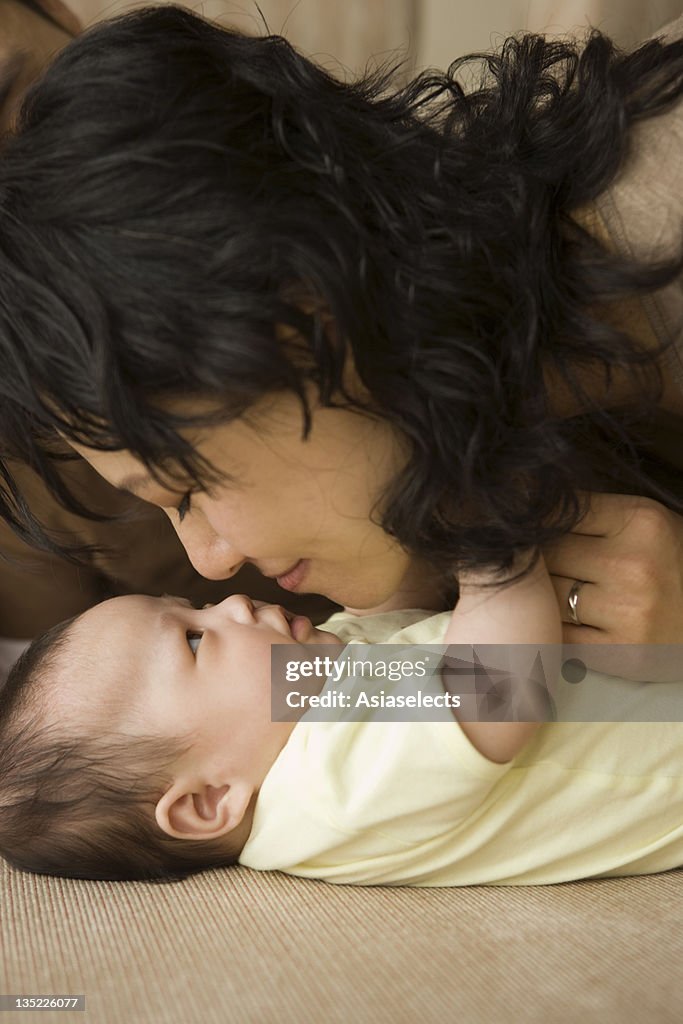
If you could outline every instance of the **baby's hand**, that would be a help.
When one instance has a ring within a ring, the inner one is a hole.
[[[506,676],[518,690],[521,701],[527,709],[539,703],[523,700],[527,690],[536,689],[539,659],[546,679],[558,677],[561,659],[562,624],[554,589],[544,562],[541,557],[533,570],[517,582],[489,587],[481,586],[489,581],[498,583],[498,577],[487,571],[463,574],[459,579],[461,595],[446,633],[445,642],[450,645],[475,647],[475,661]],[[465,721],[456,716],[467,737],[483,755],[498,763],[512,759],[528,741],[544,718],[539,710],[539,720],[530,722],[508,721]],[[529,562],[527,557],[516,560],[512,575]]]
[[[462,574],[459,578],[460,597],[451,621],[448,636],[450,642],[477,644],[559,644],[562,640],[561,616],[551,579],[542,555],[533,570],[515,583],[506,583],[490,570],[479,570]],[[528,564],[530,556],[521,554],[514,563],[511,576]],[[496,586],[482,586],[493,582]]]

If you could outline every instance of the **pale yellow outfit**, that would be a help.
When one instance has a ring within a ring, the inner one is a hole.
[[[476,751],[449,710],[442,721],[377,721],[377,711],[367,710],[362,721],[312,721],[304,714],[266,777],[258,797],[252,831],[239,859],[242,865],[339,883],[427,886],[547,884],[588,877],[653,873],[683,865],[683,722],[551,723],[542,725],[533,739],[511,763],[495,764]],[[324,625],[346,642],[441,644],[451,613],[435,615],[411,610],[359,619],[339,612]],[[622,683],[647,710],[651,685],[682,685]],[[337,685],[353,696],[360,684],[345,678]],[[381,680],[385,693],[406,686]]]

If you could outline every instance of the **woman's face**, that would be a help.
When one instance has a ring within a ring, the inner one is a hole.
[[[320,593],[343,605],[365,609],[379,605],[398,589],[410,566],[412,558],[370,518],[379,518],[377,504],[385,487],[406,460],[397,433],[386,422],[339,409],[317,408],[313,414],[313,428],[307,440],[301,440],[301,408],[295,396],[284,394],[265,399],[244,419],[187,434],[197,450],[230,479],[191,494],[176,484],[170,490],[151,479],[143,464],[128,451],[102,452],[74,444],[74,448],[112,485],[132,492],[165,510],[197,571],[210,580],[231,577],[247,561],[290,591]]]

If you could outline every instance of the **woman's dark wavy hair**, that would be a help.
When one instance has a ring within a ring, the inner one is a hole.
[[[384,529],[410,550],[443,567],[510,566],[514,554],[562,536],[582,514],[577,489],[636,489],[683,511],[680,497],[651,478],[640,461],[639,430],[661,394],[661,375],[651,356],[603,315],[626,297],[648,294],[676,278],[683,259],[638,266],[607,252],[572,216],[612,182],[628,154],[633,123],[663,111],[683,96],[683,42],[652,41],[625,55],[597,31],[581,46],[530,35],[507,39],[498,53],[462,57],[445,72],[427,70],[407,84],[397,84],[403,62],[383,64],[352,83],[337,80],[276,35],[256,39],[208,23],[177,7],[145,9],[99,25],[66,47],[25,102],[17,138],[7,139],[0,168],[0,431],[5,453],[25,459],[43,475],[62,504],[84,513],[56,472],[56,435],[102,450],[127,448],[153,470],[202,486],[216,476],[177,432],[188,422],[159,399],[197,395],[218,399],[216,422],[240,416],[265,393],[290,390],[301,400],[303,437],[312,423],[306,385],[313,381],[323,405],[339,404],[388,419],[408,441],[409,459],[375,511]],[[604,408],[581,384],[586,367],[609,384],[615,371],[629,368],[644,398],[620,413]],[[55,550],[6,471],[1,512],[24,538]],[[544,372],[563,377],[581,415],[563,418],[549,407]],[[348,352],[370,397],[365,404],[343,389],[343,370]],[[479,68],[482,80],[466,92],[457,76]],[[298,347],[277,336],[277,323],[298,332]]]
[[[54,627],[36,639],[21,656],[0,688],[0,855],[19,870],[64,877],[109,880],[178,881],[203,870],[235,864],[240,850],[231,851],[225,841],[183,840],[167,835],[156,823],[153,806],[170,785],[172,763],[187,747],[181,738],[172,743],[162,737],[109,734],[95,737],[68,736],[57,724],[43,724],[40,713],[46,702],[44,681],[68,643],[71,619]]]

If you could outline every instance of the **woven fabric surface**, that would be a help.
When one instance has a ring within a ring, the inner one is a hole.
[[[553,886],[432,889],[345,887],[238,868],[208,872],[177,884],[79,882],[27,875],[0,867],[0,992],[16,994],[86,994],[86,1012],[11,1013],[6,1019],[38,1024],[122,1024],[321,1024],[431,1022],[456,1019],[471,1024],[630,1024],[679,1022],[683,1017],[680,965],[683,960],[683,871],[635,878],[592,880]]]

